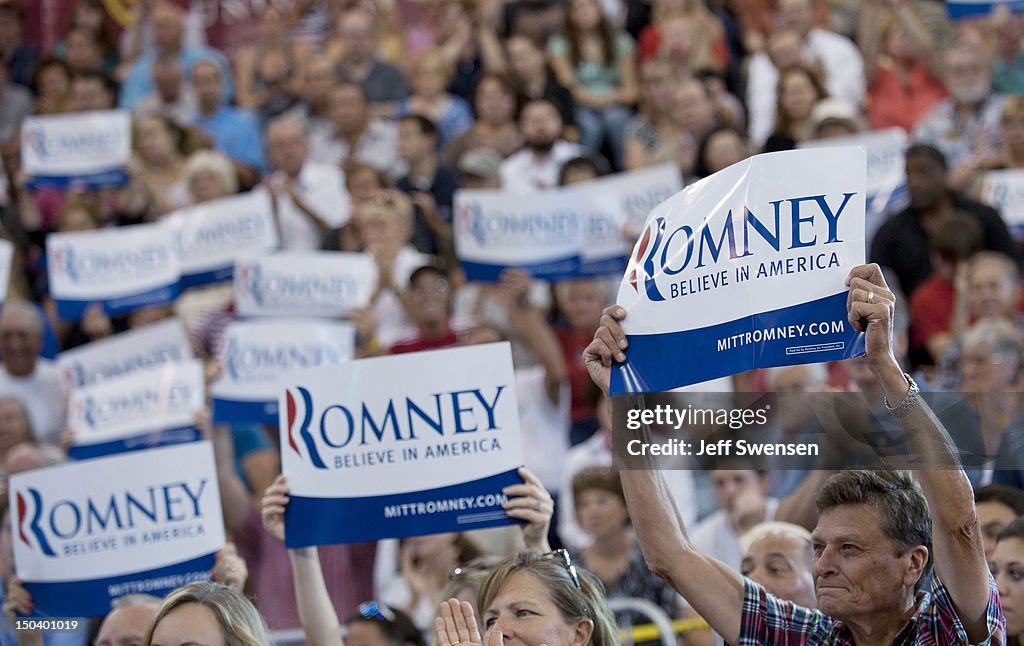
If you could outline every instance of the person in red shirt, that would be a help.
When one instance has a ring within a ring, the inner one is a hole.
[[[455,345],[459,341],[450,323],[451,303],[451,289],[447,274],[436,266],[426,265],[415,270],[410,276],[409,287],[404,299],[408,316],[417,329],[415,336],[396,342],[390,349],[390,354],[396,354],[436,349]]]

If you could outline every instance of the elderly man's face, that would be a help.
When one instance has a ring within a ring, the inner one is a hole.
[[[301,170],[309,150],[308,140],[301,124],[286,122],[273,125],[267,134],[268,152],[272,165],[292,177],[297,176]]]
[[[977,319],[989,317],[1011,317],[1015,314],[1020,295],[1018,287],[1010,270],[1002,263],[985,260],[972,265],[969,277],[971,315]]]
[[[43,342],[42,331],[38,325],[38,321],[26,313],[19,310],[8,310],[0,319],[0,359],[8,373],[13,376],[22,377],[30,375],[34,371],[37,357],[42,348]]]
[[[95,643],[99,646],[141,646],[144,642],[144,637],[150,623],[157,613],[159,606],[155,604],[143,604],[136,606],[130,606],[113,610],[103,622]]]
[[[927,558],[927,550],[912,548],[898,557],[896,542],[884,533],[879,513],[870,505],[842,505],[822,511],[812,537],[814,556],[812,571],[818,608],[827,615],[846,621],[854,617],[868,617],[887,611],[905,602],[908,587],[912,589],[922,574]]]
[[[811,550],[806,541],[794,535],[783,532],[772,532],[760,538],[752,544],[741,565],[743,575],[764,586],[767,591],[782,599],[788,600],[806,607],[813,607],[817,605],[811,571]]]

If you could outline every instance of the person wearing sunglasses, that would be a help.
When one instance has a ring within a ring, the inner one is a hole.
[[[328,593],[316,547],[288,549],[295,586],[296,601],[300,619],[308,643],[320,646],[342,646],[338,616]],[[509,517],[523,522],[520,526],[526,549],[540,554],[550,550],[547,538],[553,507],[552,497],[533,473],[523,467],[518,470],[524,484],[507,486],[502,492],[507,498],[504,508]],[[289,490],[285,476],[280,475],[266,491],[262,503],[262,519],[265,530],[280,541],[285,540],[284,513],[289,501]],[[386,608],[385,604],[377,604],[377,608]],[[376,643],[363,646],[380,646]]]
[[[482,611],[479,625],[472,603],[453,599],[441,602],[435,624],[435,646],[499,646],[509,643],[537,646],[618,646],[619,632],[613,615],[607,606],[603,584],[592,574],[576,567],[567,551],[563,549],[540,555],[526,551],[507,558],[495,568],[484,582],[479,593],[478,604]]]

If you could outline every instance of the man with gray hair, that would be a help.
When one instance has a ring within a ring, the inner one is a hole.
[[[274,197],[282,248],[296,250],[318,250],[321,246],[323,234],[332,229],[339,229],[349,220],[351,205],[345,186],[345,177],[339,166],[315,162],[309,158],[310,144],[305,125],[299,120],[288,117],[279,117],[268,124],[266,131],[266,143],[269,159],[275,170],[264,181]]]
[[[34,432],[40,442],[55,443],[65,423],[65,403],[66,393],[59,370],[54,363],[38,356],[43,346],[44,325],[41,313],[35,305],[20,301],[7,301],[0,312],[0,361],[3,365],[0,375],[0,394],[12,396],[20,400],[26,409]]]

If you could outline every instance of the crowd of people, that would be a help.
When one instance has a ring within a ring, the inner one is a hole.
[[[227,326],[236,319],[231,284],[188,289],[171,303],[113,316],[94,304],[76,321],[60,320],[48,286],[46,236],[158,222],[178,210],[261,188],[269,191],[282,250],[368,253],[380,276],[369,305],[351,312],[359,358],[503,340],[511,341],[525,451],[524,484],[507,492],[516,527],[287,551],[282,541],[289,488],[281,472],[277,429],[257,423],[214,424],[203,414],[196,423],[214,446],[228,544],[209,583],[185,587],[163,600],[137,595],[117,601],[108,616],[76,634],[0,632],[2,644],[37,639],[49,644],[267,644],[271,632],[302,628],[310,644],[337,643],[342,633],[355,646],[501,644],[501,638],[551,646],[619,643],[618,625],[644,622],[637,614],[609,612],[608,599],[643,598],[682,623],[681,643],[1015,643],[1023,640],[1024,458],[1015,449],[1024,433],[1024,294],[1019,243],[985,187],[989,171],[1024,169],[1024,19],[1003,7],[973,19],[952,21],[938,0],[301,0],[259,3],[258,32],[237,51],[208,46],[195,0],[137,0],[128,26],[117,24],[102,0],[74,0],[62,40],[49,52],[27,39],[26,0],[0,0],[0,238],[14,245],[10,278],[0,316],[0,469],[4,477],[66,461],[68,386],[53,361],[55,354],[175,317],[184,322],[195,354],[215,376]],[[957,470],[925,472],[780,472],[746,469],[615,472],[606,368],[629,352],[620,341],[622,312],[611,307],[620,276],[543,282],[512,268],[495,283],[467,282],[457,260],[453,206],[456,190],[489,189],[534,193],[668,163],[686,186],[753,154],[794,149],[818,140],[892,128],[906,132],[906,201],[893,203],[870,240],[865,256],[885,274],[864,271],[851,282],[851,321],[869,326],[867,359],[755,371],[715,382],[716,391],[857,392],[880,411],[911,398],[907,372],[926,390],[972,393],[933,418],[916,399],[904,427],[936,439],[976,429],[988,459]],[[125,185],[38,187],[21,168],[21,126],[26,118],[118,109],[132,114],[132,152]],[[31,612],[32,600],[16,578],[8,520],[2,529],[5,614]]]

